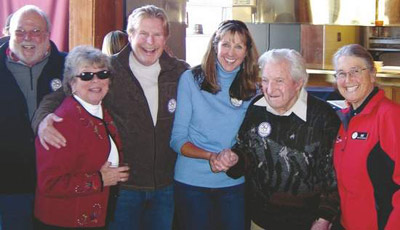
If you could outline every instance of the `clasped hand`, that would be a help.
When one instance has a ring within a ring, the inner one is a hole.
[[[101,167],[100,172],[102,176],[103,184],[105,187],[115,185],[119,182],[125,182],[128,180],[129,176],[129,172],[130,168],[127,166],[115,167],[111,167],[111,163],[109,162],[105,162],[105,164]]]
[[[235,165],[238,161],[238,157],[234,152],[229,149],[225,149],[220,152],[216,154],[215,153],[211,154],[209,161],[211,170],[215,173],[224,171],[225,172],[231,167]]]

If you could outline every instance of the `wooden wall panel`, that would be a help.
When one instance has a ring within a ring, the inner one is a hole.
[[[103,37],[110,31],[118,29],[123,29],[124,14],[123,9],[123,0],[70,0],[69,38],[69,48],[71,49],[78,45],[91,45],[97,48],[101,48]]]
[[[323,39],[324,38],[323,33],[323,25],[301,25],[301,53],[305,60],[307,64],[307,68],[316,69],[323,69]]]

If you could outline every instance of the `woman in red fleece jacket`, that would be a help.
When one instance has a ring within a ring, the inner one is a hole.
[[[334,149],[334,164],[336,172],[342,212],[341,223],[346,230],[400,230],[400,117],[400,106],[386,98],[383,91],[375,87],[376,70],[372,57],[366,49],[359,45],[353,44],[341,48],[334,56],[333,60],[336,72],[335,76],[338,88],[341,94],[350,106],[338,113],[342,123],[336,141]]]
[[[77,229],[86,228],[105,229],[106,218],[110,216],[111,197],[115,197],[114,190],[118,182],[128,180],[128,166],[117,167],[121,161],[120,142],[116,128],[108,112],[102,107],[101,102],[108,91],[111,76],[109,58],[99,50],[89,46],[80,46],[73,49],[66,58],[63,83],[64,91],[68,96],[56,111],[56,115],[63,118],[62,122],[58,122],[54,126],[61,131],[68,142],[65,147],[55,148],[51,146],[47,149],[42,146],[38,138],[36,140],[38,181],[35,202],[35,215],[38,220],[39,229]]]

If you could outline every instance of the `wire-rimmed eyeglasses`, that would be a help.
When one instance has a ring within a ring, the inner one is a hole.
[[[334,74],[335,78],[338,80],[342,80],[346,78],[348,76],[356,77],[360,77],[362,72],[363,71],[369,69],[365,67],[363,68],[353,68],[349,71],[347,72],[343,71],[339,71]]]

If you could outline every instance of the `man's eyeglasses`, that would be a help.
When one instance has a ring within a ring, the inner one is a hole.
[[[337,80],[341,80],[345,79],[348,75],[354,77],[360,77],[362,72],[363,71],[369,69],[367,68],[354,68],[347,72],[343,71],[339,71],[334,74],[334,75]]]
[[[89,81],[93,79],[95,75],[100,79],[108,79],[110,77],[111,73],[110,71],[106,70],[101,70],[103,71],[95,72],[82,72],[81,74],[77,75],[81,80],[85,81]]]
[[[40,37],[43,33],[44,32],[39,29],[35,29],[28,31],[22,29],[19,29],[15,30],[15,35],[18,37],[24,37],[28,34],[32,37]]]

